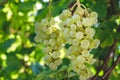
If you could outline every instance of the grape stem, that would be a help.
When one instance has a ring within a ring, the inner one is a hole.
[[[70,10],[72,11],[77,4],[78,3],[75,3]]]
[[[77,0],[77,8],[79,8],[83,7],[85,12],[86,12],[87,16],[89,16],[89,14],[86,7],[82,4],[81,5],[80,0]]]
[[[80,0],[77,0],[77,5],[80,9]]]
[[[52,0],[49,0],[49,16],[51,19],[52,15],[51,8],[51,4]]]
[[[77,4],[78,9],[79,7],[80,9],[80,2],[81,1],[77,0],[75,4],[74,4],[70,10],[72,11]]]

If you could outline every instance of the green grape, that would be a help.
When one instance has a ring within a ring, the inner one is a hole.
[[[100,42],[98,39],[97,39],[93,40],[93,41],[90,46],[90,48],[97,48],[99,46]]]
[[[53,56],[51,57],[55,59],[59,57],[60,56],[60,52],[56,51],[52,51],[54,52],[50,54]]]
[[[57,69],[57,65],[55,63],[51,62],[48,66],[52,69],[54,70]]]
[[[72,25],[74,23],[72,19],[71,18],[67,18],[65,21],[65,25],[69,26],[68,27]]]
[[[73,24],[70,26],[71,30],[76,30],[76,26],[77,25]]]
[[[79,79],[82,80],[86,80],[86,76],[80,75]]]
[[[70,31],[70,28],[66,28],[65,27],[64,32],[65,37],[67,37]]]
[[[76,38],[72,40],[73,47],[74,46],[78,46],[80,42],[78,38],[77,40]]]
[[[75,14],[80,14],[78,15],[83,16],[85,12],[84,9],[83,9],[79,7],[78,7],[75,12]]]
[[[95,12],[91,12],[90,15],[90,17],[93,17],[97,18],[98,16],[99,15]]]
[[[80,54],[77,58],[77,61],[81,63],[84,63],[85,61],[85,57],[81,55]]]
[[[87,49],[88,48],[90,44],[89,40],[82,40],[81,43],[81,48],[83,49]]]
[[[43,27],[42,30],[44,32],[45,32],[49,29],[47,27]]]
[[[92,21],[91,20],[93,19],[89,18],[84,18],[82,22],[85,27],[89,27],[93,25]]]
[[[61,64],[62,62],[62,61],[59,57],[56,61],[55,59],[55,62],[54,62],[57,66]]]
[[[83,27],[83,25],[81,21],[77,21],[77,23],[76,23],[78,27],[79,28]]]
[[[86,58],[86,63],[92,64],[97,60],[93,59],[93,56],[92,55],[88,55]]]
[[[75,23],[80,20],[80,16],[77,14],[73,14],[73,16],[71,17],[74,22]]]
[[[71,12],[68,10],[63,10],[62,14],[59,16],[61,20],[64,20],[71,16]]]
[[[88,50],[83,50],[82,52],[82,56],[87,57],[90,55]]]
[[[94,18],[90,18],[92,25],[96,24],[98,21],[96,17],[92,17]]]
[[[55,25],[56,21],[55,22],[54,18],[51,18],[49,25]]]
[[[35,25],[35,33],[38,33],[42,26],[41,26],[40,22],[36,22]]]
[[[42,41],[40,37],[39,36],[35,36],[34,40],[36,41],[34,42],[41,42]]]
[[[48,40],[43,40],[43,43],[46,47],[48,44]]]
[[[49,23],[47,18],[45,18],[41,20],[41,26],[47,26]]]
[[[87,28],[85,29],[85,33],[86,33],[88,37],[93,37],[95,33],[95,30],[92,28]]]
[[[76,31],[72,30],[69,32],[69,36],[72,38],[76,37],[75,36]]]
[[[43,48],[43,53],[49,53],[51,51],[51,47],[50,46],[46,46],[48,47]]]
[[[78,39],[82,39],[84,35],[83,34],[83,33],[79,31],[79,32],[76,33],[76,38]]]
[[[50,55],[45,55],[44,60],[48,62],[51,62],[52,59]]]
[[[55,44],[55,39],[50,39],[48,43],[50,46],[54,46]]]

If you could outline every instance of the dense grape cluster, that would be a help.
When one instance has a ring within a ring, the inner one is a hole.
[[[35,39],[36,42],[40,42],[43,43],[44,47],[45,46],[43,50],[43,53],[46,53],[45,58],[45,64],[51,68],[52,69],[56,69],[59,64],[60,66],[61,62],[60,55],[61,55],[60,51],[62,44],[62,40],[63,40],[60,33],[58,26],[56,24],[57,22],[53,19],[55,18],[47,19],[49,18],[45,18],[40,21],[42,22],[37,22],[35,25],[35,30],[36,34]]]
[[[51,68],[52,69],[57,69],[57,65],[58,67],[61,63],[62,62],[60,57],[61,53],[60,50],[64,47],[63,45],[67,44],[71,45],[67,50],[66,56],[71,60],[70,67],[73,69],[71,70],[75,72],[79,75],[80,75],[79,79],[81,80],[85,80],[93,75],[92,74],[90,70],[91,69],[88,69],[87,65],[90,65],[94,63],[95,62],[95,58],[94,60],[93,57],[90,53],[91,50],[95,48],[97,48],[100,43],[99,39],[95,39],[94,37],[95,33],[95,29],[91,27],[97,23],[97,19],[98,15],[96,12],[90,11],[89,11],[82,5],[84,7],[81,7],[81,5],[78,5],[78,6],[74,12],[71,12],[73,11],[66,9],[68,10],[63,10],[59,17],[61,21],[60,23],[56,22],[53,17],[49,19],[47,18],[42,19],[41,22],[37,22],[35,26],[36,26],[35,29],[36,34],[35,41],[38,42],[42,42],[45,47],[43,50],[44,53],[46,53],[45,58],[45,64]]]
[[[91,54],[90,56],[90,52],[93,48],[97,48],[100,43],[101,42],[97,39],[95,39],[93,38],[95,33],[95,29],[91,28],[93,27],[90,27],[97,23],[97,19],[98,15],[96,12],[90,12],[86,11],[86,9],[80,7],[79,6],[73,14],[70,10],[64,10],[60,15],[60,19],[61,21],[60,26],[62,30],[63,35],[65,39],[66,43],[71,45],[68,50],[67,55],[71,60],[71,64],[72,70],[80,75],[80,80],[85,80],[91,76],[92,76],[92,75],[91,71],[87,68],[86,64],[93,64],[95,61],[92,56]]]

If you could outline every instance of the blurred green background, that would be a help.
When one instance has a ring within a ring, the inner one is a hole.
[[[0,0],[0,80],[34,80],[37,74],[39,74],[43,68],[42,63],[43,65],[43,59],[44,53],[42,53],[42,45],[37,43],[38,44],[35,43],[34,38],[35,35],[34,30],[34,24],[37,20],[38,21],[48,15],[48,0]],[[97,12],[99,16],[98,19],[99,19],[98,23],[94,26],[92,26],[96,29],[96,33],[95,37],[99,39],[100,39],[101,43],[99,47],[91,52],[97,60],[97,61],[93,66],[93,72],[96,73],[99,68],[99,66],[103,64],[104,60],[106,59],[106,55],[110,53],[111,55],[107,64],[106,68],[111,66],[114,62],[120,53],[120,0],[81,0],[81,4],[82,3],[86,6]],[[52,15],[55,17],[59,15],[64,9],[69,8],[72,6],[75,1],[76,0],[52,0]],[[120,64],[118,64],[113,70],[109,80],[119,80],[120,78]],[[111,48],[114,44],[115,48],[111,51]],[[99,73],[100,77],[103,73]]]

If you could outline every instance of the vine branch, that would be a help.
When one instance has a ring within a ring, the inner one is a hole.
[[[102,79],[101,77],[100,80],[103,79],[107,80],[108,79],[110,74],[111,72],[118,63],[119,62],[120,62],[119,56],[120,57],[119,55],[118,59],[114,62],[112,62],[113,65],[109,68],[107,70],[109,60],[110,60],[112,54],[113,56],[112,57],[114,60],[114,53],[117,42],[114,38],[114,43],[113,44],[110,48],[109,51],[106,56],[104,60],[102,61],[104,62],[101,67],[97,72],[92,78],[91,80],[95,80],[99,78],[99,76],[98,75],[101,70],[103,70],[105,72],[103,76],[102,75]],[[115,14],[115,9],[114,0],[110,0],[110,11],[107,12],[112,14],[111,15],[111,16]],[[105,79],[106,77],[107,79]],[[118,29],[117,30],[118,32]]]
[[[117,59],[114,63],[105,73],[106,74],[102,76],[102,79],[104,80],[112,71],[120,61],[120,54]]]
[[[102,62],[104,62],[102,66],[101,67],[97,72],[92,78],[91,80],[96,80],[98,77],[98,75],[101,70],[106,71],[108,63],[109,59],[110,61],[110,56],[115,49],[116,44],[116,42],[117,44],[116,39],[113,44],[110,48],[108,53],[106,57],[105,56],[106,60],[105,58],[104,61]]]
[[[0,6],[1,6],[7,3],[9,1],[7,0],[2,0],[4,1],[0,2]]]
[[[80,0],[77,0],[77,6],[80,7]]]

